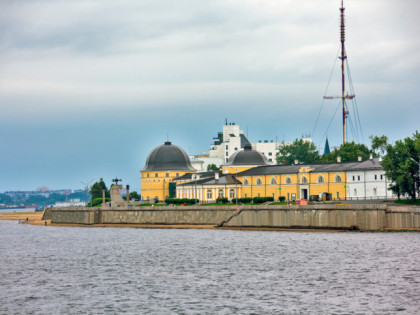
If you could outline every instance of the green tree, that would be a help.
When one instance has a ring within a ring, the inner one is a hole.
[[[321,156],[321,162],[326,163],[330,163],[337,162],[337,157],[340,156],[341,158],[341,162],[347,162],[358,161],[358,157],[361,156],[363,161],[369,159],[370,154],[376,157],[377,156],[375,152],[369,149],[366,145],[362,144],[358,144],[354,142],[348,142],[342,145],[341,145],[339,149],[336,149],[328,154]]]
[[[301,139],[297,139],[290,145],[284,145],[279,148],[279,156],[277,156],[277,163],[281,165],[284,160],[288,164],[294,164],[295,159],[300,163],[315,163],[319,162],[319,157],[320,159],[319,153],[316,148],[315,144],[311,142],[306,142]]]
[[[133,192],[130,192],[129,196],[130,200],[133,199],[137,201],[141,200],[140,199],[140,195],[135,191],[131,191]]]
[[[92,197],[91,198],[93,199],[98,198],[102,198],[102,192],[105,188],[106,196],[106,197],[110,197],[110,193],[105,183],[101,177],[100,180],[92,185],[90,191],[89,191]]]
[[[207,171],[216,171],[220,169],[220,168],[215,165],[217,164],[211,164],[207,165]]]
[[[0,203],[5,204],[12,204],[12,200],[13,201],[11,197],[5,194],[0,194]]]
[[[396,141],[394,145],[388,143],[385,136],[372,138],[372,147],[386,153],[381,163],[384,168],[386,175],[392,182],[390,186],[393,191],[397,195],[399,200],[401,195],[409,195],[414,203],[416,199],[416,193],[420,193],[420,175],[418,162],[420,164],[420,134],[417,130],[412,138],[408,137],[403,140]]]

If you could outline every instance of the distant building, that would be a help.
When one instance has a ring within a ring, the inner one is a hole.
[[[213,142],[207,155],[211,158],[218,158],[224,165],[232,155],[238,151],[243,150],[246,144],[252,144],[252,149],[259,152],[267,158],[267,163],[271,165],[277,164],[277,159],[279,148],[284,145],[289,145],[293,143],[289,142],[280,142],[272,140],[260,140],[257,142],[250,142],[238,125],[234,123],[227,123],[227,120],[226,123],[223,127],[222,132],[219,132],[217,136],[213,138]],[[305,137],[307,138],[301,138],[306,142],[312,142],[312,139]],[[202,160],[199,156],[197,159]]]

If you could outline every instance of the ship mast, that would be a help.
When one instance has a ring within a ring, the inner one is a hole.
[[[332,99],[341,98],[342,102],[342,108],[343,140],[343,144],[347,143],[346,142],[346,120],[348,115],[348,111],[346,109],[346,99],[353,99],[354,95],[345,95],[345,61],[347,58],[345,51],[345,30],[344,9],[345,11],[344,4],[344,0],[342,0],[340,10],[340,30],[341,52],[341,56],[338,58],[341,59],[342,81],[342,94],[340,97],[324,96],[324,99]]]

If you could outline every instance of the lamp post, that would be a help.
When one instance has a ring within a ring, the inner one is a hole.
[[[163,179],[163,183],[162,192],[163,193],[162,195],[162,199],[163,203],[165,201],[164,197],[165,199],[165,192],[164,194],[165,190],[165,179]]]
[[[196,181],[197,177],[196,174],[193,174],[192,177],[193,178],[195,183],[194,190],[194,200],[195,198],[194,202],[196,206],[197,203],[197,179]]]
[[[96,177],[94,177],[89,180],[89,181],[85,183],[84,181],[80,180],[78,181],[80,182],[84,185],[85,189],[85,202],[87,207],[88,203],[88,196],[89,184],[94,180],[98,178]]]
[[[238,200],[237,185],[237,168],[235,168],[235,183],[236,189],[235,193],[236,205],[238,205]]]

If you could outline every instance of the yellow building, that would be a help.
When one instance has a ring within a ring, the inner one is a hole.
[[[147,200],[162,201],[170,197],[175,197],[175,186],[172,182],[174,178],[179,177],[187,173],[195,173],[196,171],[191,165],[190,159],[184,150],[168,141],[157,147],[151,151],[147,158],[145,166],[140,172],[141,174],[141,196],[142,200]]]
[[[177,184],[176,191],[177,198],[197,198],[205,202],[211,202],[220,197],[226,197],[230,200],[236,197],[240,198],[247,197],[272,197],[277,200],[281,197],[290,200],[315,198],[328,193],[333,200],[342,200],[346,198],[346,173],[361,162],[337,163],[302,165],[268,165],[267,161],[264,156],[248,147],[248,148],[233,155],[222,169],[222,172],[196,174],[195,177],[186,174],[183,181],[175,180]]]

